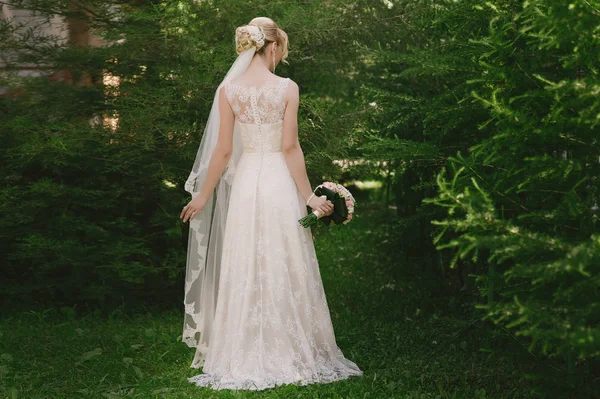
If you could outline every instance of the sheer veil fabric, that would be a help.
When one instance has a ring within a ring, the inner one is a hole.
[[[236,125],[233,140],[233,154],[213,193],[204,208],[191,220],[188,241],[184,298],[184,306],[185,310],[182,341],[190,347],[198,349],[192,364],[195,369],[203,365],[210,337],[210,331],[214,316],[218,291],[221,254],[227,211],[235,169],[241,155],[242,147],[239,130]],[[211,156],[217,143],[220,121],[218,102],[219,91],[224,84],[239,76],[246,70],[253,58],[257,48],[253,47],[240,53],[216,91],[209,116],[192,169],[184,187],[195,198],[201,189],[206,177]]]

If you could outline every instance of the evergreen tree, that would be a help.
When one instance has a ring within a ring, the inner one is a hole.
[[[290,64],[277,67],[277,74],[292,77],[302,88],[299,132],[314,186],[326,177],[340,174],[331,160],[343,157],[351,143],[345,138],[354,119],[339,117],[352,111],[351,103],[340,101],[355,85],[347,71],[354,67],[359,49],[352,40],[363,28],[350,23],[355,17],[341,0],[324,4],[255,2],[251,4],[226,1],[199,2],[192,0],[173,2],[134,0],[119,3],[111,0],[94,1],[14,0],[7,3],[13,8],[34,12],[38,22],[63,20],[69,42],[40,34],[39,28],[20,27],[17,21],[3,21],[0,30],[0,55],[10,55],[0,85],[9,89],[0,100],[1,119],[0,169],[0,234],[3,257],[0,261],[4,277],[0,285],[0,296],[6,305],[29,306],[31,297],[45,305],[83,303],[94,305],[148,300],[176,302],[182,293],[188,227],[178,220],[181,207],[191,198],[182,188],[193,164],[215,90],[236,57],[234,42],[235,28],[262,14],[273,18],[290,34]],[[46,78],[20,78],[12,73],[25,63],[50,72]],[[94,36],[103,40],[102,46],[91,46]]]
[[[448,209],[447,217],[436,224],[459,235],[440,246],[456,248],[456,259],[476,259],[483,256],[492,272],[479,278],[484,295],[491,287],[497,295],[487,304],[488,317],[496,323],[514,329],[518,335],[529,338],[530,349],[548,355],[576,356],[582,359],[597,358],[600,353],[600,299],[597,287],[600,281],[600,239],[598,225],[600,102],[597,92],[600,82],[598,63],[600,40],[598,33],[599,9],[587,1],[574,1],[569,4],[553,0],[526,1],[522,6],[502,7],[500,3],[489,3],[486,10],[492,15],[489,34],[479,42],[489,50],[479,56],[478,63],[484,67],[484,74],[473,82],[473,96],[490,117],[479,129],[486,134],[465,153],[452,157],[448,170],[438,176],[440,194],[432,202]]]

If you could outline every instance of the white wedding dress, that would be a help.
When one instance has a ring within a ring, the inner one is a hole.
[[[346,359],[337,345],[322,282],[310,228],[306,229],[299,225],[298,219],[307,215],[307,209],[287,166],[281,146],[288,79],[277,78],[258,87],[234,81],[225,84],[225,90],[240,130],[243,147],[232,185],[225,230],[215,317],[211,328],[209,344],[201,374],[188,378],[190,382],[215,389],[261,390],[289,383],[300,385],[330,382],[364,374],[353,361]]]

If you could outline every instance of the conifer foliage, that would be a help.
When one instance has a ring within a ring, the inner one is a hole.
[[[443,229],[461,233],[455,238],[445,241],[443,233],[438,237],[441,247],[456,247],[456,259],[474,259],[483,255],[491,268],[497,267],[498,274],[492,273],[481,277],[482,288],[495,287],[495,300],[489,302],[488,315],[495,322],[515,329],[519,335],[529,337],[531,346],[546,354],[575,354],[581,357],[598,357],[600,353],[600,227],[598,217],[600,158],[600,82],[599,57],[600,51],[599,8],[586,1],[530,0],[519,6],[503,7],[500,2],[486,5],[491,16],[489,34],[477,43],[487,49],[476,60],[484,68],[481,77],[473,80],[472,96],[490,115],[479,129],[486,134],[466,152],[450,158],[447,170],[438,176],[439,196],[429,201],[448,209],[447,217],[434,223]],[[491,286],[487,276],[496,280]]]
[[[108,308],[129,301],[180,303],[185,267],[188,227],[178,219],[180,210],[191,198],[182,188],[193,164],[216,89],[237,56],[234,43],[235,28],[263,14],[276,20],[290,35],[289,65],[278,65],[277,74],[298,81],[303,90],[298,130],[314,182],[331,164],[332,148],[344,148],[341,138],[350,122],[338,122],[324,134],[322,129],[347,110],[335,103],[350,80],[343,71],[357,59],[351,44],[361,26],[347,28],[353,15],[340,0],[324,4],[314,3],[210,1],[102,0],[96,1],[14,0],[0,2],[2,7],[9,7],[17,18],[0,20],[0,54],[3,68],[0,77],[0,133],[0,268],[4,271],[0,283],[0,302],[12,306],[80,304]],[[18,71],[41,71],[39,78]],[[59,28],[49,29],[50,22]]]
[[[597,358],[600,353],[600,231],[599,227],[600,97],[600,6],[594,1],[529,0],[520,2],[466,0],[434,2],[427,1],[393,2],[392,11],[377,10],[385,31],[378,36],[385,45],[371,51],[374,62],[366,69],[370,76],[364,102],[373,101],[374,110],[361,144],[367,157],[387,161],[391,168],[398,218],[398,249],[405,262],[425,270],[445,270],[446,264],[457,268],[463,290],[469,285],[464,276],[474,275],[487,312],[488,319],[515,333],[534,352],[564,358]]]

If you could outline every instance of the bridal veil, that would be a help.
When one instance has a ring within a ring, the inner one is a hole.
[[[184,298],[185,311],[182,340],[190,347],[198,348],[191,367],[198,368],[204,364],[217,301],[222,245],[228,206],[234,173],[242,151],[241,137],[236,124],[234,131],[232,155],[225,169],[205,207],[190,221],[188,244]],[[255,46],[240,53],[216,91],[209,116],[191,172],[185,184],[185,190],[191,194],[193,198],[198,195],[206,179],[211,156],[217,143],[220,122],[219,107],[219,91],[224,84],[242,74],[250,64],[256,51]]]

